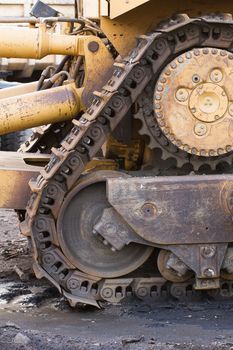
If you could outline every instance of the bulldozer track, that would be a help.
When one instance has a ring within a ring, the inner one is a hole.
[[[161,65],[169,59],[193,47],[215,47],[217,44],[219,49],[232,50],[233,30],[229,25],[229,20],[225,22],[224,19],[202,18],[191,19],[186,16],[181,16],[178,21],[174,22],[166,28],[160,29],[147,36],[138,37],[138,45],[127,58],[115,63],[113,75],[100,92],[94,92],[94,98],[92,104],[79,120],[73,120],[73,127],[62,142],[60,147],[51,149],[52,153],[50,161],[42,171],[36,181],[30,183],[32,194],[28,204],[26,221],[31,235],[34,250],[35,270],[38,277],[45,277],[51,281],[70,302],[74,306],[78,303],[91,304],[97,306],[99,301],[117,302],[130,295],[134,295],[140,298],[149,297],[159,298],[164,295],[170,295],[177,298],[195,293],[192,282],[186,283],[172,284],[160,277],[125,277],[113,279],[103,279],[88,275],[76,269],[63,254],[58,242],[56,230],[56,225],[61,205],[66,195],[74,185],[84,171],[87,164],[96,154],[111,133],[116,127],[130,108],[161,68]],[[232,282],[223,282],[219,293],[223,296],[232,296]],[[27,151],[30,151],[30,142],[35,146],[41,139],[34,137],[27,145]]]

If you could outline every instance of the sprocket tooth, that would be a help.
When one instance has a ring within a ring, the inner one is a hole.
[[[166,151],[164,150],[162,150],[161,159],[165,161],[170,158],[172,158],[172,155]]]
[[[143,120],[143,114],[141,110],[138,111],[138,112],[134,114],[134,118],[137,119],[139,119],[143,122],[142,118]]]
[[[216,167],[218,163],[213,162],[209,162],[207,163],[209,167],[210,167],[212,171],[216,170]]]
[[[195,171],[199,171],[199,170],[201,166],[202,165],[198,162],[191,162],[192,166],[193,166],[193,170]]]
[[[181,168],[186,164],[189,162],[184,158],[185,159],[180,158],[176,157],[178,158],[175,158],[177,163],[177,167],[180,168]]]
[[[147,136],[147,133],[144,126],[139,130],[139,132],[138,133],[143,136]]]
[[[230,159],[226,159],[225,161],[228,165],[232,165],[232,160]]]
[[[151,138],[150,141],[148,145],[146,146],[148,147],[152,150],[156,148],[156,147],[159,148],[156,142],[153,142],[153,140]]]

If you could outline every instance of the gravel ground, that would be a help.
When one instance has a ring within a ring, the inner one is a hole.
[[[106,305],[104,309],[98,310],[91,307],[71,309],[66,301],[61,298],[55,288],[44,280],[37,281],[31,273],[32,262],[27,246],[27,239],[19,235],[17,220],[15,212],[0,210],[0,242],[0,333],[0,350],[10,349],[19,350],[29,349],[42,350],[66,350],[105,349],[142,350],[146,349],[157,350],[190,349],[194,350],[205,349],[211,350],[220,349],[233,349],[233,300],[222,303],[207,299],[196,302],[177,303],[171,300],[158,304],[154,304],[149,301],[129,300],[116,306]],[[30,281],[26,280],[30,274]]]

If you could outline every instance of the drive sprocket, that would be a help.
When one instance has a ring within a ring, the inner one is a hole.
[[[220,163],[232,165],[233,155],[232,130],[233,126],[232,121],[233,109],[231,89],[232,84],[231,73],[233,66],[233,56],[231,52],[221,49],[222,44],[221,40],[216,40],[216,47],[194,48],[174,57],[170,55],[167,65],[162,65],[160,72],[141,95],[138,100],[138,109],[134,117],[140,120],[142,124],[139,134],[149,137],[148,147],[161,155],[162,161],[172,158],[176,160],[176,167],[181,168],[186,164],[191,164],[193,169],[197,171],[204,166],[209,166],[210,170],[215,170]]]

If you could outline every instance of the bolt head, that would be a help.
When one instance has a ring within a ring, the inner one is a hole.
[[[211,258],[215,255],[216,251],[216,247],[214,246],[204,246],[206,247],[202,247],[201,252],[202,256],[206,258]]]
[[[152,218],[156,216],[157,210],[156,206],[152,203],[145,203],[141,208],[141,212],[144,218]]]
[[[104,225],[104,229],[107,233],[112,235],[117,233],[117,228],[115,224],[109,222]]]
[[[202,136],[206,134],[207,132],[207,128],[206,124],[202,123],[197,123],[194,128],[194,133],[199,136]]]
[[[203,272],[204,276],[209,278],[214,277],[215,273],[213,269],[211,268],[206,268]]]
[[[88,50],[93,53],[97,52],[99,49],[99,43],[95,41],[92,41],[88,43]]]
[[[219,69],[213,69],[211,73],[210,74],[210,78],[213,83],[217,83],[221,81],[223,78],[223,74],[221,70]]]
[[[176,98],[179,102],[183,102],[187,101],[187,100],[189,96],[189,94],[187,90],[183,88],[179,88],[181,89],[178,89],[175,96],[176,96]]]

